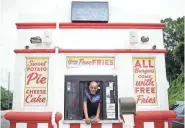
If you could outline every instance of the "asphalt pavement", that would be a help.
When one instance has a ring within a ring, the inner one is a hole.
[[[1,111],[0,115],[1,113],[0,117],[1,115],[1,128],[10,128],[10,124],[9,121],[4,118],[5,113],[9,111]]]
[[[8,120],[4,119],[4,117],[1,117],[1,128],[10,128],[10,124]]]

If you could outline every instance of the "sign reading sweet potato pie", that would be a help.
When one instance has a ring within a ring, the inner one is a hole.
[[[26,70],[25,75],[26,73],[25,80],[24,105],[27,106],[47,106],[48,96],[48,82],[49,62],[49,58],[26,58]]]

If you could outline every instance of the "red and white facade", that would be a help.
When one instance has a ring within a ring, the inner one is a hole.
[[[16,58],[14,82],[14,88],[13,111],[24,112],[58,112],[64,115],[64,76],[67,75],[118,75],[118,97],[134,97],[133,72],[133,63],[132,59],[135,57],[144,58],[155,58],[156,90],[156,105],[150,106],[151,105],[137,106],[138,116],[135,117],[136,128],[160,128],[167,127],[167,118],[173,118],[175,113],[168,112],[168,96],[167,91],[169,86],[166,79],[165,60],[165,51],[163,44],[163,31],[164,25],[160,23],[160,19],[155,17],[141,16],[136,16],[137,18],[131,15],[130,16],[123,14],[123,18],[119,15],[122,1],[110,1],[110,19],[109,23],[70,23],[70,1],[60,1],[59,8],[61,12],[60,15],[51,9],[53,5],[47,7],[54,12],[48,13],[50,19],[45,19],[40,16],[40,21],[36,13],[25,15],[21,14],[21,17],[16,24],[18,33],[18,39],[15,50]],[[25,106],[24,102],[25,98],[25,91],[26,77],[25,73],[26,67],[26,58],[45,57],[49,58],[48,66],[49,64],[48,72],[47,105],[43,107],[41,106]],[[108,66],[95,66],[96,70],[93,69],[89,66],[85,66],[74,68],[67,68],[66,63],[67,56],[105,57],[109,57],[111,56],[115,57],[115,64],[113,69]],[[58,118],[59,122],[58,126],[61,128],[122,128],[122,119],[110,121],[102,120],[99,124],[91,125],[87,125],[82,121],[68,121]],[[47,117],[46,122],[38,120],[37,125],[27,125],[28,121],[21,119],[24,121],[16,121],[16,118],[13,122],[18,122],[10,128],[48,128],[52,127]],[[30,43],[30,38],[36,36],[43,37],[45,31],[52,33],[52,42],[51,46],[41,45],[34,45]],[[138,42],[133,45],[130,43],[129,32],[133,31],[137,32],[138,38]],[[143,44],[140,39],[141,36],[149,36],[149,42]],[[38,7],[42,3],[40,3],[32,5]],[[156,50],[151,48],[156,44]],[[25,49],[25,46],[29,46],[29,49]],[[9,118],[7,114],[7,118],[11,119],[11,113]],[[149,114],[147,117],[145,112]],[[162,117],[165,113],[166,117]],[[59,47],[56,50],[55,47]]]

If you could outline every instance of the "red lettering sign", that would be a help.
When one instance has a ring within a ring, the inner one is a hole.
[[[106,57],[108,58],[104,57],[96,57],[98,58],[92,57],[67,57],[67,67],[71,67],[75,66],[73,67],[80,66],[114,66],[115,62],[114,61],[114,57]]]
[[[133,59],[134,65],[134,83],[135,91],[136,101],[137,105],[147,105],[145,106],[152,105],[157,105],[157,101],[156,78],[155,69],[154,62],[155,64],[154,58],[135,58]]]
[[[141,61],[137,60],[135,64],[135,68],[139,68],[137,67],[142,68],[152,68],[155,67],[151,64],[151,60],[143,60]]]
[[[152,104],[156,103],[156,97],[148,97],[150,96],[145,97],[144,95],[137,95],[137,100],[136,101],[137,103],[146,104]]]
[[[34,73],[35,72],[28,74],[27,79],[27,85],[29,85],[31,81],[36,81],[36,84],[45,84],[46,82],[46,77],[43,77],[42,74]]]
[[[27,95],[26,99],[25,97],[25,102],[28,103],[46,103],[46,98],[45,97],[43,98],[42,99],[41,95],[33,97],[35,96],[31,95]]]
[[[25,85],[26,83],[25,90],[25,100],[24,105],[29,106],[35,105],[33,106],[42,105],[47,105],[47,95],[48,77],[48,65],[49,59],[47,58],[28,58],[26,59],[27,61],[26,78]]]

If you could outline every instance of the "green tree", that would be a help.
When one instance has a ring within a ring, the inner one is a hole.
[[[173,50],[176,45],[177,41],[176,36],[176,28],[175,21],[171,18],[167,18],[163,20],[160,20],[162,21],[160,22],[165,24],[165,27],[163,31],[164,43],[164,47],[168,50]]]
[[[184,100],[184,17],[180,17],[182,18],[178,18],[175,20],[170,19],[172,18],[167,18],[161,21],[163,23],[165,23],[164,36],[164,45],[167,50],[167,53],[165,57],[166,63],[166,67],[167,79],[168,79],[170,83],[170,87],[168,91],[169,99],[169,104],[171,108],[177,100]]]
[[[178,58],[174,56],[174,50],[180,41],[181,43],[183,39],[184,41],[184,17],[180,17],[182,18],[176,18],[178,19],[174,20],[171,18],[167,18],[163,20],[160,22],[165,24],[165,27],[163,33],[164,41],[164,45],[167,50],[167,53],[165,57],[166,64],[166,68],[167,78],[170,83],[174,80],[180,75],[182,71],[181,69],[182,65],[178,60]]]
[[[180,17],[182,18],[178,18],[176,21],[177,35],[178,39],[177,40],[178,42],[182,42],[180,41],[184,42],[184,21],[185,17]]]
[[[184,72],[184,41],[182,42],[180,42],[176,47],[174,50],[173,54],[176,60],[180,63],[182,72]]]
[[[5,110],[13,108],[12,107],[13,94],[14,93],[10,92],[1,86],[1,110]]]
[[[178,32],[177,30],[179,36],[179,40],[178,41],[180,42],[176,47],[174,50],[174,53],[173,54],[177,61],[181,64],[181,69],[183,73],[184,71],[184,21],[185,17],[181,17],[183,18],[178,18],[177,21],[177,28]]]
[[[168,51],[165,56],[166,66],[166,71],[167,79],[169,82],[170,83],[178,77],[181,72],[181,71],[180,68],[181,70],[181,65],[178,63],[177,62],[175,57],[174,59],[173,52],[174,51]]]

